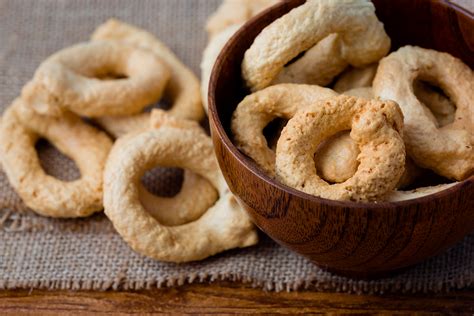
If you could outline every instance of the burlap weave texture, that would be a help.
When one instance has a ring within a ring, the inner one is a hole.
[[[138,289],[220,279],[242,281],[273,290],[295,289],[308,287],[323,290],[372,292],[377,293],[392,291],[422,292],[431,291],[436,292],[474,285],[474,234],[448,251],[393,278],[368,282],[351,280],[332,275],[317,268],[305,259],[282,248],[265,237],[258,246],[242,250],[233,250],[200,262],[178,265],[153,261],[134,253],[114,231],[109,221],[101,214],[82,220],[58,220],[39,217],[26,210],[9,186],[6,177],[0,172],[0,288],[97,289]],[[151,31],[172,48],[181,59],[197,73],[200,60],[206,41],[204,26],[206,17],[217,8],[220,0],[80,0],[0,0],[0,106],[4,109],[19,93],[21,88],[32,76],[39,63],[58,49],[87,39],[95,27],[110,17],[116,17]],[[65,180],[71,180],[78,175],[72,163],[46,144],[42,143],[38,145],[44,167],[48,172]],[[170,194],[180,183],[175,171],[158,170],[146,178],[153,191]]]

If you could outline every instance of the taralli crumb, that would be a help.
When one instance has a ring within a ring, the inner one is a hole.
[[[339,74],[347,67],[348,63],[343,57],[341,52],[342,48],[341,42],[338,34],[331,34],[323,39],[313,47],[308,50],[302,57],[289,65],[284,67],[272,83],[272,84],[285,83],[291,83],[310,84],[324,86],[329,84]]]
[[[22,97],[39,113],[51,115],[59,115],[65,108],[77,114],[89,117],[95,117],[107,115],[127,115],[137,113],[160,98],[170,75],[168,67],[148,51],[129,45],[106,41],[98,41],[78,44],[60,51],[52,55],[39,66],[32,81],[26,85],[22,92]],[[106,79],[110,77],[118,77],[125,77],[118,79]]]
[[[413,158],[417,165],[430,169],[441,175],[452,179],[463,180],[474,172],[474,141],[472,100],[474,100],[474,74],[472,70],[458,59],[448,54],[412,46],[405,46],[381,60],[373,85],[374,96],[387,100],[395,100],[400,106],[405,116],[405,131],[404,136],[408,154]],[[422,105],[413,92],[413,84],[416,79],[434,83],[442,89],[455,105],[456,109],[454,122],[439,129],[435,120],[427,114],[426,108]]]
[[[192,71],[181,62],[169,48],[150,33],[144,30],[115,19],[111,19],[98,27],[91,37],[92,41],[103,40],[117,41],[120,43],[124,43],[145,49],[150,51],[170,69],[170,78],[164,92],[164,97],[172,105],[168,111],[171,115],[180,118],[194,120],[198,121],[204,117],[204,112],[201,102],[200,85],[199,81]],[[98,119],[99,124],[116,137],[118,137],[128,132],[139,130],[144,126],[148,125],[149,116],[146,112],[141,114],[122,117],[108,117]]]
[[[397,104],[391,101],[382,102],[347,96],[345,95],[318,102],[297,112],[284,129],[277,145],[276,158],[276,170],[277,178],[287,185],[307,193],[328,199],[348,201],[366,202],[379,200],[383,198],[394,189],[404,171],[405,157],[405,150],[402,136],[403,124],[403,116]],[[324,140],[338,132],[351,129],[350,136],[357,144],[361,152],[358,157],[359,165],[355,174],[345,182],[332,185],[323,180],[317,175],[314,161],[314,155],[318,147]]]
[[[263,169],[272,177],[275,170],[275,152],[269,148],[267,141],[263,134],[263,130],[273,119],[278,118],[289,119],[293,117],[297,110],[321,100],[336,96],[338,94],[330,89],[317,86],[292,84],[278,84],[257,92],[246,97],[240,103],[233,114],[231,124],[231,128],[234,138],[235,143],[240,150],[250,157]]]
[[[192,128],[176,127],[172,121],[170,125],[166,121],[157,123],[158,128],[120,138],[114,146],[108,160],[104,177],[104,202],[105,212],[118,232],[135,251],[152,258],[163,261],[180,262],[199,260],[231,248],[251,246],[257,242],[257,233],[247,214],[243,211],[227,187],[216,161],[211,140],[203,131]],[[215,204],[196,220],[179,226],[168,227],[160,223],[144,209],[139,200],[138,184],[144,172],[158,165],[168,167],[182,167],[200,175],[212,184],[219,193],[219,198]]]
[[[70,113],[65,113],[60,117],[55,117],[39,115],[18,98],[6,111],[3,116],[0,132],[0,150],[2,157],[2,164],[11,184],[27,206],[43,216],[69,218],[88,216],[102,209],[103,182],[102,177],[108,153],[112,146],[112,142],[104,133],[85,123],[78,117]],[[35,142],[40,138],[45,138],[55,146],[61,152],[75,161],[81,173],[80,179],[68,182],[60,180],[45,173],[41,166],[35,147]]]
[[[361,67],[375,62],[387,54],[390,48],[390,39],[385,32],[382,23],[376,18],[374,5],[369,0],[351,0],[347,1],[325,0],[308,0],[306,3],[294,9],[265,28],[257,37],[252,45],[245,54],[242,66],[242,75],[251,91],[258,91],[270,85],[286,64],[301,53],[311,48],[330,34],[335,33],[340,35],[342,57],[351,65]]]
[[[212,38],[229,27],[233,25],[245,23],[245,22],[265,9],[279,2],[281,0],[224,0],[217,10],[209,18],[206,25],[206,29],[210,38]]]

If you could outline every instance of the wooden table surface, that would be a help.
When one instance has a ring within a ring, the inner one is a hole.
[[[323,293],[310,291],[273,293],[251,288],[244,285],[232,283],[215,283],[217,284],[190,285],[169,289],[157,289],[133,292],[91,292],[23,290],[19,291],[0,291],[0,315],[70,315],[99,314],[202,314],[268,314],[351,313],[381,313],[426,314],[441,313],[474,315],[474,289],[439,295],[355,295],[335,293]]]

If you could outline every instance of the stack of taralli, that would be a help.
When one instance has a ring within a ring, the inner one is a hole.
[[[32,80],[23,87],[22,93],[4,113],[0,130],[0,150],[3,168],[11,184],[29,208],[44,216],[65,218],[84,217],[104,209],[105,213],[124,240],[137,252],[161,261],[184,262],[202,259],[228,249],[254,245],[259,240],[254,226],[228,189],[215,158],[211,139],[197,122],[204,117],[199,82],[192,72],[162,43],[150,33],[116,20],[110,20],[95,30],[90,41],[78,44],[55,53],[39,66]],[[46,174],[42,168],[34,145],[40,137],[46,139],[61,152],[75,161],[82,176],[77,180],[65,182]],[[168,167],[180,167],[185,169],[183,186],[176,196],[169,198],[152,195],[140,182],[145,172],[157,166]],[[149,106],[163,98],[171,104],[169,111],[157,110],[148,111]],[[86,122],[83,118],[95,122],[102,130]]]
[[[252,93],[242,100],[234,112],[231,125],[235,144],[270,176],[291,187],[322,198],[345,201],[370,202],[406,200],[434,193],[449,187],[456,183],[448,180],[462,181],[474,173],[474,112],[472,104],[474,97],[474,75],[472,70],[460,60],[446,53],[410,46],[403,47],[390,54],[390,40],[376,16],[374,4],[367,0],[308,0],[303,4],[276,20],[260,33],[246,52],[242,64],[242,76]],[[264,127],[278,118],[289,122],[273,136],[278,139],[275,149],[263,133]],[[447,180],[439,185],[417,188],[417,181],[431,171]]]

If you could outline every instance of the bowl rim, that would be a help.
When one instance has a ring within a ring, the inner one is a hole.
[[[462,189],[463,187],[474,184],[474,174],[450,187],[435,193],[412,199],[394,202],[381,201],[379,202],[361,202],[332,200],[319,197],[298,190],[288,186],[272,178],[268,175],[249,157],[243,153],[234,145],[226,131],[218,114],[217,106],[215,101],[216,97],[215,89],[217,80],[227,58],[222,57],[227,55],[228,51],[232,50],[246,33],[247,29],[252,28],[262,16],[270,15],[281,7],[286,5],[292,0],[287,0],[276,4],[266,9],[242,25],[238,30],[228,41],[220,53],[212,70],[209,85],[208,99],[209,117],[211,122],[214,126],[211,131],[216,132],[222,143],[228,152],[245,168],[256,177],[270,185],[292,196],[296,196],[303,200],[309,200],[316,203],[330,205],[328,206],[343,207],[357,209],[363,208],[372,210],[383,209],[392,209],[400,207],[406,207],[439,199],[444,198]],[[473,20],[474,15],[466,9],[458,5],[448,2],[441,1],[439,4],[448,7]]]

